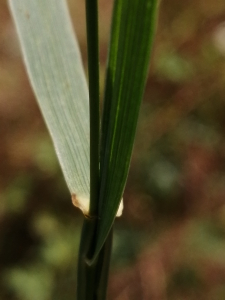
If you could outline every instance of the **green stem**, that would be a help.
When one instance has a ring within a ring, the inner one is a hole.
[[[77,300],[95,300],[94,296],[96,288],[95,278],[96,268],[96,262],[91,266],[87,264],[88,253],[93,246],[93,237],[95,236],[96,224],[96,219],[89,219],[85,218],[82,229],[80,245],[78,262],[77,273]]]
[[[109,235],[108,235],[104,245],[100,252],[98,261],[97,270],[97,277],[99,280],[97,287],[97,300],[105,300],[107,295],[108,278],[109,274],[110,260],[112,247],[113,233],[113,229],[111,229]]]
[[[93,243],[93,239],[96,228],[96,220],[90,219],[85,218],[83,226],[80,247],[78,265],[77,290],[77,300],[104,300],[106,299],[108,279],[110,260],[112,245],[112,237],[113,233],[112,228],[109,234],[104,245],[94,263],[91,265],[88,264],[88,253],[92,247]]]
[[[91,216],[98,216],[99,184],[99,132],[100,124],[99,101],[99,58],[98,35],[98,4],[97,0],[86,0],[86,16],[87,36],[88,58],[89,89],[90,115],[90,207],[89,212]]]
[[[97,0],[86,0],[87,39],[88,51],[88,63],[89,85],[90,117],[90,202],[89,217],[85,218],[82,231],[79,253],[78,264],[77,289],[77,300],[105,300],[106,298],[107,287],[112,241],[112,231],[109,235],[102,249],[94,262],[90,265],[88,259],[93,256],[96,244],[96,238],[98,217],[99,199],[99,143],[99,129],[100,125],[99,108],[99,76],[98,23],[98,17]]]

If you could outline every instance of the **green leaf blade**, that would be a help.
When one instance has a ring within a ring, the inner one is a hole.
[[[11,10],[16,26],[21,44],[24,59],[32,86],[51,136],[57,153],[64,176],[70,191],[73,196],[76,203],[81,198],[86,201],[86,206],[89,206],[90,180],[90,165],[89,150],[90,146],[88,90],[78,45],[72,27],[67,7],[64,0],[50,0],[46,1],[32,0],[9,0]]]
[[[116,0],[115,3],[111,37],[111,41],[107,73],[102,126],[101,167],[100,211],[100,218],[99,222],[97,244],[94,257],[98,254],[113,223],[124,189],[128,173],[133,146],[140,106],[148,71],[149,62],[156,22],[158,4],[157,0],[149,0],[143,1],[135,0],[131,1],[127,0]]]

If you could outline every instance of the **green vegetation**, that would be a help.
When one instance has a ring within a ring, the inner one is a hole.
[[[77,299],[102,300],[106,299],[108,273],[112,243],[112,226],[122,198],[130,163],[140,106],[148,71],[149,61],[156,21],[157,7],[157,0],[138,1],[118,0],[114,1],[111,36],[106,74],[105,94],[103,105],[103,117],[99,118],[99,73],[98,40],[98,1],[86,0],[89,89],[89,110],[87,104],[88,100],[87,91],[77,43],[74,39],[65,0],[45,2],[24,0],[21,2],[9,1],[21,44],[25,62],[32,85],[42,112],[49,130],[74,204],[83,210],[85,216],[80,245],[78,268],[77,291]]]
[[[225,299],[225,268],[224,253],[225,249],[224,212],[225,189],[224,123],[224,24],[225,4],[223,0],[213,1],[192,0],[187,3],[176,0],[161,1],[156,38],[142,104],[130,169],[124,195],[124,210],[122,218],[118,218],[113,227],[113,245],[108,287],[108,300],[165,299],[178,300],[182,299],[193,300],[197,299],[216,300]],[[27,80],[27,76],[16,39],[15,28],[5,0],[0,5],[0,88],[1,92],[0,107],[0,133],[1,137],[0,160],[0,300],[23,300],[76,299],[77,279],[88,284],[76,275],[80,267],[75,264],[87,261],[79,257],[80,235],[84,218],[82,213],[71,204],[69,192],[59,166],[55,151]],[[99,51],[99,72],[100,114],[105,96],[104,82],[109,44],[109,26],[113,1],[99,0]],[[87,60],[85,1],[67,0],[82,54],[82,59],[86,74],[90,73]],[[63,78],[67,78],[65,85],[56,85],[55,102],[60,89],[67,98],[75,81],[68,82],[70,75],[62,69]],[[89,107],[86,75],[84,79],[84,111]],[[91,247],[87,262],[92,263],[95,247]],[[99,284],[104,295],[106,284],[100,280],[93,284]],[[105,247],[100,255],[109,255],[111,247]],[[58,33],[65,29],[65,24],[58,29],[57,22],[53,22]],[[33,21],[27,9],[25,14],[26,20]],[[107,280],[107,263],[102,272]],[[76,168],[75,162],[68,163],[72,170]],[[74,72],[74,65],[70,64],[68,72]],[[83,175],[90,173],[90,163],[87,163],[87,172]],[[79,116],[73,115],[72,126]],[[48,39],[57,41],[57,34]],[[85,268],[90,275],[90,267],[84,264]],[[49,54],[55,56],[56,47]],[[84,115],[80,120],[90,121]],[[90,185],[88,181],[86,186],[88,194]],[[67,58],[74,54],[67,51]],[[109,237],[106,246],[112,243]],[[40,34],[43,28],[39,22]],[[89,146],[83,152],[89,153]],[[73,189],[73,179],[69,188]],[[44,11],[47,15],[47,2]],[[98,259],[98,266],[103,266]]]

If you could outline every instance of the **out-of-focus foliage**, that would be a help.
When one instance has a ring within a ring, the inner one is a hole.
[[[225,2],[221,0],[214,1],[206,0],[169,0],[162,1],[153,59],[141,114],[128,184],[124,195],[125,207],[123,218],[117,221],[114,242],[113,261],[109,287],[109,300],[146,299],[169,300],[192,299],[221,300],[225,298],[225,117]],[[73,207],[54,154],[50,140],[35,102],[24,71],[13,26],[5,2],[1,1],[0,6],[0,132],[1,139],[0,159],[0,300],[24,300],[33,298],[42,300],[55,299],[74,299],[75,287],[76,261],[82,214]],[[103,81],[111,6],[112,1],[100,0],[100,39],[101,77]],[[85,64],[86,58],[84,7],[82,1],[69,1],[81,47]]]

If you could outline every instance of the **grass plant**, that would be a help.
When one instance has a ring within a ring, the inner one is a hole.
[[[98,0],[86,0],[86,12],[88,59],[88,86],[87,84],[76,37],[74,34],[65,0],[50,0],[46,1],[32,0],[9,0],[11,11],[13,15],[21,44],[24,60],[33,89],[53,141],[66,182],[70,191],[74,204],[84,211],[84,223],[81,237],[77,277],[77,300],[106,300],[108,274],[112,244],[113,224],[121,202],[128,173],[140,107],[146,81],[157,16],[158,0],[115,0],[114,5],[107,65],[103,106],[103,113],[100,117],[98,38]]]

